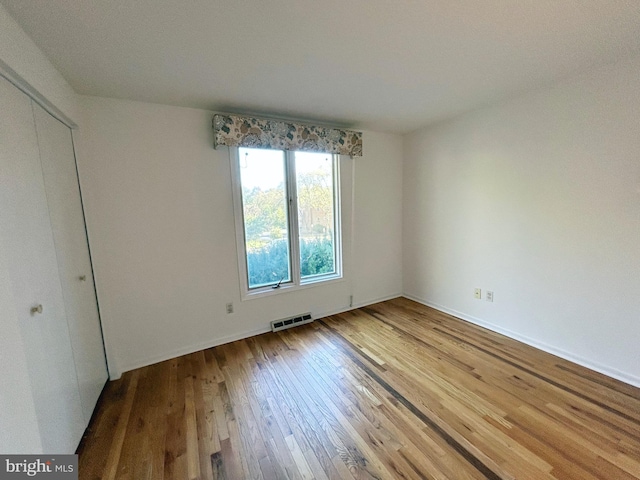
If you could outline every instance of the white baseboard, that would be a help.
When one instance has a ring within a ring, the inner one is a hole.
[[[325,311],[314,314],[315,319],[321,318],[342,313],[366,306],[403,296],[417,302],[508,337],[557,356],[636,387],[640,387],[640,378],[607,366],[592,361],[559,348],[517,333],[470,315],[412,295],[399,293],[361,302],[353,305]],[[224,344],[269,332],[271,327],[267,326],[258,329],[218,338],[180,349],[161,355],[156,356],[128,365],[121,370],[110,372],[110,380],[118,380],[124,372],[147,366],[181,356]]]
[[[110,370],[110,380],[118,380],[124,372],[147,366],[174,358],[228,343],[258,335],[271,331],[269,323],[265,326],[254,330],[248,331],[211,340],[172,351],[165,354],[149,357],[143,360],[127,365],[121,369]],[[314,312],[314,319],[317,319],[341,313],[395,298],[400,297],[402,293],[397,293],[392,295],[370,300],[352,305],[354,306],[339,308],[317,313]]]
[[[266,326],[261,328],[241,333],[218,338],[172,351],[165,354],[149,357],[143,360],[126,366],[119,372],[113,372],[110,376],[110,380],[117,380],[124,373],[128,371],[158,363],[178,357],[196,352],[217,346],[269,332],[271,326]]]
[[[533,347],[608,376],[615,379],[636,387],[640,387],[640,378],[599,363],[595,362],[562,349],[514,332],[478,318],[427,300],[408,294],[402,296],[417,302],[453,316],[516,340]]]
[[[317,319],[346,312],[367,306],[377,303],[386,301],[403,296],[402,293],[397,293],[391,295],[378,298],[372,299],[362,302],[355,303],[351,306],[344,307],[323,312],[317,313],[314,318]]]

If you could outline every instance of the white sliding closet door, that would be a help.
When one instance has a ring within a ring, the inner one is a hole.
[[[107,371],[88,247],[77,173],[71,130],[36,104],[32,102],[50,217],[67,317],[85,421],[88,423],[101,391],[107,380]]]
[[[2,238],[4,267],[8,270],[17,312],[17,319],[22,338],[43,452],[48,453],[69,453],[75,450],[86,425],[82,410],[59,273],[43,178],[31,99],[0,77],[0,234]],[[2,385],[2,394],[11,394],[10,386]],[[42,304],[42,312],[31,313],[31,309]],[[11,365],[1,365],[0,368],[11,368]]]

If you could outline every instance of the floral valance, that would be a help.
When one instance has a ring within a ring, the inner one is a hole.
[[[233,115],[224,115],[216,114],[213,119],[214,137],[214,146],[247,147],[319,152],[357,156],[362,156],[362,132],[322,127],[277,120],[256,118]]]

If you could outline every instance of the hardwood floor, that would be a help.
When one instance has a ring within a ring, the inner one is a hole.
[[[640,390],[411,301],[401,298],[330,317],[275,334],[271,333],[224,345],[126,373],[120,380],[108,384],[86,438],[80,448],[80,479],[166,479],[325,478],[348,479],[640,479]]]

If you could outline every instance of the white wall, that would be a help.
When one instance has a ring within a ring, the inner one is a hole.
[[[364,132],[364,157],[355,159],[354,220],[354,263],[355,281],[353,287],[354,305],[367,305],[378,299],[400,296],[402,292],[402,162],[402,137],[397,135]]]
[[[82,96],[82,127],[76,135],[80,173],[111,375],[115,377],[126,370],[267,330],[270,321],[310,310],[315,317],[348,308],[350,294],[358,305],[401,294],[401,274],[397,271],[401,260],[401,137],[366,132],[364,138],[365,157],[354,159],[342,158],[343,228],[345,232],[345,279],[341,282],[241,302],[238,272],[228,149],[213,150],[212,113],[200,110]],[[351,246],[349,239],[354,219],[358,244]],[[225,303],[234,302],[235,313],[226,315]],[[355,187],[355,219],[352,215],[352,183]],[[371,242],[384,252],[370,256]]]
[[[640,57],[620,64],[607,66],[559,85],[498,106],[476,111],[406,137],[404,147],[404,292],[410,297],[513,336],[636,385],[640,385],[640,163]],[[474,286],[495,292],[495,302],[473,299]]]

